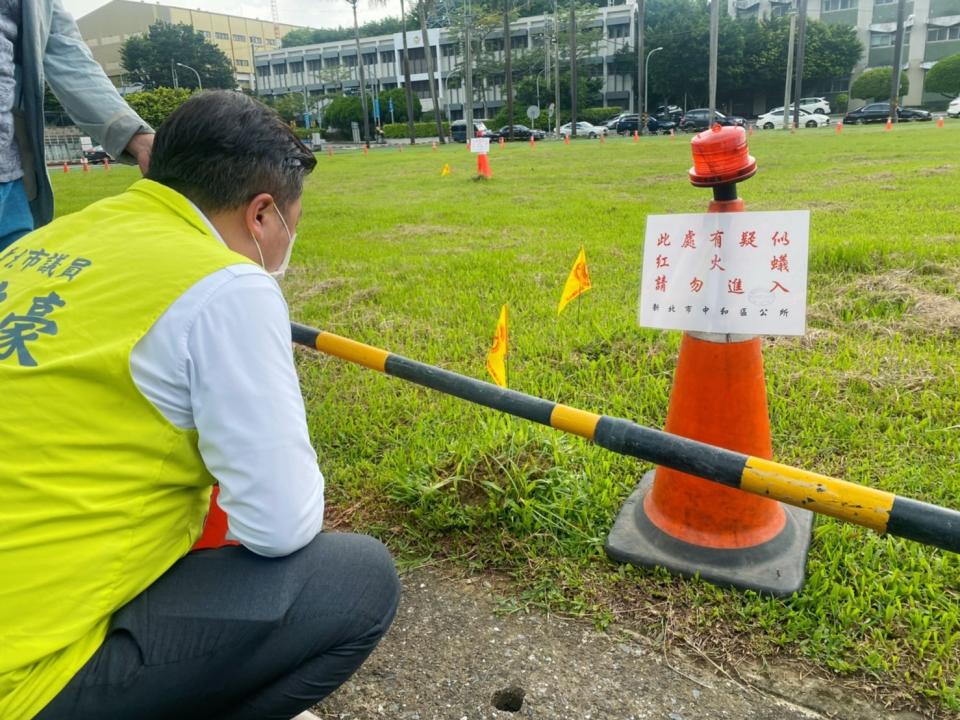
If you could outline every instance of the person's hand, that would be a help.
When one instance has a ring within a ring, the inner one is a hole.
[[[149,168],[150,159],[154,137],[154,133],[143,133],[132,136],[133,137],[125,148],[128,153],[136,159],[142,174],[145,176]]]

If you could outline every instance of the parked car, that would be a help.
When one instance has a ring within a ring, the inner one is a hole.
[[[102,163],[106,160],[112,159],[102,146],[96,146],[83,152],[83,156],[89,164],[97,164]]]
[[[618,123],[622,120],[631,116],[636,117],[635,113],[623,112],[603,123],[603,125],[607,128],[608,132],[611,131],[616,132]]]
[[[783,129],[783,108],[779,107],[770,110],[757,118],[756,125],[762,129]],[[801,109],[799,113],[800,116],[799,127],[813,128],[826,126],[830,124],[830,119],[826,114],[820,113],[814,113]],[[789,122],[792,122],[793,112],[789,111]]]
[[[466,120],[456,120],[451,123],[450,128],[451,136],[455,142],[467,142],[466,124]],[[483,119],[474,119],[474,134],[470,137],[485,137],[495,139],[499,136],[496,133],[487,128]]]
[[[652,114],[658,118],[668,120],[678,124],[683,115],[683,110],[679,106],[673,105],[662,105],[655,108]]]
[[[647,131],[652,134],[660,134],[664,135],[668,134],[675,129],[677,124],[672,120],[668,119],[668,116],[650,115],[647,121]]]
[[[705,108],[688,110],[681,119],[678,126],[681,131],[694,132],[699,132],[708,129],[708,121],[709,109]],[[744,118],[737,116],[727,116],[716,110],[714,123],[724,126],[744,126],[746,123]]]
[[[844,118],[844,124],[861,124],[873,122],[885,122],[890,116],[890,106],[889,101],[869,104],[846,114]],[[898,120],[903,122],[916,121],[927,121],[932,120],[932,114],[926,110],[911,108],[897,108]]]
[[[809,97],[799,99],[800,110],[801,109],[814,114],[830,114],[831,108],[827,99],[822,97]]]
[[[624,114],[618,121],[614,129],[619,135],[627,134],[631,134],[635,131],[639,130],[639,116],[635,113],[631,113],[629,114]]]
[[[576,129],[577,136],[583,137],[594,138],[607,134],[607,128],[603,126],[596,126],[581,120],[576,124],[577,130]],[[560,127],[560,134],[564,136],[568,136],[572,134],[571,122]]]
[[[524,125],[518,124],[513,124],[513,140],[523,140],[530,141],[531,133],[535,140],[541,140],[545,138],[545,132],[538,129],[532,129]],[[500,137],[510,140],[510,126],[503,126],[497,134]]]
[[[960,96],[949,102],[947,110],[947,115],[950,117],[960,118]]]

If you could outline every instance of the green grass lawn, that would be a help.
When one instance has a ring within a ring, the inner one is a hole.
[[[297,355],[313,438],[327,482],[331,521],[381,536],[405,565],[445,557],[472,569],[502,571],[516,578],[516,595],[503,603],[505,612],[534,605],[589,615],[600,625],[623,621],[669,643],[691,644],[717,661],[788,656],[842,674],[892,703],[938,713],[960,711],[960,557],[822,517],[816,520],[804,591],[789,599],[769,599],[609,563],[601,545],[621,504],[648,466],[575,438],[305,351]],[[284,287],[294,319],[474,377],[485,378],[484,359],[502,302],[511,307],[511,388],[659,428],[665,419],[680,334],[640,329],[636,321],[643,233],[647,214],[703,212],[711,194],[688,184],[689,137],[540,144],[534,149],[522,143],[491,151],[492,181],[474,182],[475,160],[462,145],[320,155],[306,193],[298,243]],[[873,128],[754,134],[750,141],[760,172],[739,189],[750,210],[810,209],[812,214],[807,336],[768,340],[764,350],[775,459],[925,501],[960,509],[960,121],[939,129],[931,124]],[[137,177],[135,170],[115,167],[109,172],[53,174],[61,214],[125,187]],[[594,288],[558,319],[555,306],[580,244],[585,246]]]

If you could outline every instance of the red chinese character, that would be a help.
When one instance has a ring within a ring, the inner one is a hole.
[[[742,280],[739,278],[735,278],[728,281],[728,293],[735,294],[743,294],[744,292],[742,285]]]
[[[740,247],[752,247],[756,248],[756,231],[744,231],[741,236],[739,244]]]
[[[788,234],[785,230],[783,233],[775,232],[772,237],[773,245],[776,246],[781,244],[786,246],[790,244]]]
[[[726,271],[724,267],[720,265],[721,259],[719,255],[715,254],[711,261],[711,265],[710,270],[717,269],[722,271]]]
[[[655,280],[655,290],[658,291],[665,292],[667,283],[665,275],[659,275]]]
[[[788,257],[785,253],[775,257],[771,260],[771,270],[774,270],[782,272],[789,272]]]
[[[714,232],[710,235],[712,243],[718,248],[722,247],[723,233],[722,229]]]
[[[787,293],[791,292],[790,291],[778,282],[776,281],[775,280],[773,286],[770,291],[771,293],[778,289],[778,288],[782,291]]]
[[[657,246],[670,246],[671,244],[669,238],[670,237],[668,233],[661,233],[657,240]]]
[[[694,292],[700,292],[704,285],[703,281],[695,277],[690,283],[691,290]]]
[[[681,248],[689,248],[696,249],[695,240],[695,234],[693,230],[688,230],[685,235],[684,239],[682,243]]]
[[[662,255],[658,255],[656,259],[656,267],[659,268],[669,267],[669,257]]]

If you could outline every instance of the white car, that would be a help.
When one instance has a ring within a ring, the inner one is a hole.
[[[586,122],[581,121],[577,123],[577,128],[576,132],[578,137],[583,137],[594,138],[607,134],[607,128],[602,126],[596,126]],[[571,122],[560,127],[560,133],[563,137],[571,135]]]
[[[960,118],[960,96],[950,101],[947,110],[947,115],[950,117]]]
[[[756,125],[759,128],[768,130],[773,129],[783,129],[783,107],[774,108],[757,118]],[[814,113],[801,109],[799,114],[800,120],[800,127],[812,128],[823,127],[830,124],[830,119],[826,114]],[[789,112],[789,117],[788,122],[792,122],[793,113],[791,108]]]
[[[807,98],[801,98],[799,102],[800,108],[814,114],[824,114],[829,115],[831,111],[830,105],[827,99],[822,97],[809,97]]]

